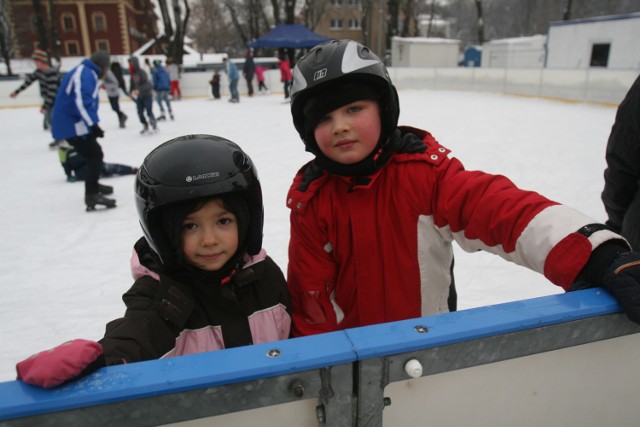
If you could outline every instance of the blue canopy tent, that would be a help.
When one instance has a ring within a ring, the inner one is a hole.
[[[249,47],[254,48],[310,48],[326,41],[333,40],[333,38],[321,36],[313,32],[301,24],[278,24],[276,27],[261,37],[248,43]]]

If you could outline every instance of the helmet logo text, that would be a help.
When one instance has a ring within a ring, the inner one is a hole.
[[[221,173],[217,172],[210,172],[210,173],[195,175],[186,177],[186,182],[191,182],[203,179],[219,177]]]
[[[325,77],[327,74],[327,68],[325,68],[315,72],[314,75],[313,80],[315,81]]]

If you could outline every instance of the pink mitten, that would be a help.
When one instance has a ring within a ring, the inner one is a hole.
[[[20,362],[16,366],[18,375],[17,379],[27,383],[45,388],[53,387],[92,371],[104,365],[101,346],[98,342],[80,339],[76,339],[64,343],[52,349],[40,352]]]

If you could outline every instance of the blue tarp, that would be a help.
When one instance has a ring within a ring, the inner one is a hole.
[[[258,39],[249,42],[249,47],[254,48],[310,48],[326,41],[333,40],[333,38],[321,36],[313,32],[301,24],[279,24],[273,29]]]

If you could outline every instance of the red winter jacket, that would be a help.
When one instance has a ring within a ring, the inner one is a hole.
[[[465,251],[485,250],[544,274],[549,280],[565,289],[569,288],[588,259],[592,250],[604,241],[620,237],[610,231],[598,229],[590,234],[578,230],[597,221],[535,193],[518,189],[507,177],[466,170],[458,159],[448,157],[449,150],[440,145],[428,132],[401,126],[404,141],[413,134],[414,144],[425,144],[424,152],[395,152],[382,169],[365,179],[323,174],[309,184],[301,186],[307,165],[299,171],[288,194],[287,203],[291,210],[291,233],[289,249],[288,284],[291,294],[295,336],[306,335],[439,313],[448,311],[447,301],[451,280],[452,242],[456,241]]]

